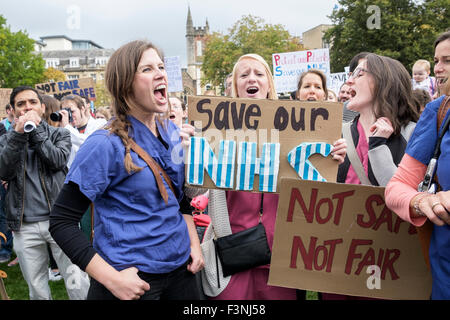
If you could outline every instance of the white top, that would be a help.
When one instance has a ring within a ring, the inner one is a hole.
[[[105,119],[97,119],[90,117],[87,123],[84,133],[80,133],[76,128],[69,124],[63,127],[69,131],[71,135],[71,139],[72,147],[67,166],[69,169],[81,145],[83,144],[87,137],[95,131],[103,127],[107,122]]]

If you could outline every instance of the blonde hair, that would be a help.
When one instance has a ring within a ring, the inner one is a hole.
[[[252,59],[257,61],[261,63],[264,67],[269,83],[269,89],[268,96],[265,98],[269,99],[278,100],[278,96],[275,90],[275,87],[272,74],[270,70],[270,68],[266,61],[259,55],[255,54],[245,54],[238,59],[233,68],[232,75],[232,91],[231,96],[234,97],[238,97],[237,90],[237,85],[236,74],[237,66],[241,60],[246,59]]]
[[[429,61],[423,59],[419,59],[414,63],[413,68],[414,70],[414,67],[423,67],[429,74],[431,66]]]
[[[107,107],[100,107],[95,110],[96,116],[99,113],[103,115],[104,116],[106,120],[110,120],[111,116],[111,113]]]

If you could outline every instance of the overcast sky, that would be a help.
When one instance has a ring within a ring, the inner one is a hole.
[[[65,35],[73,39],[91,40],[103,47],[116,49],[128,41],[145,38],[162,48],[166,56],[180,56],[182,65],[186,66],[186,47],[185,30],[188,4],[190,7],[194,26],[204,26],[207,18],[212,32],[227,33],[234,23],[244,15],[250,14],[263,18],[267,23],[284,25],[287,30],[293,35],[300,35],[304,32],[320,24],[328,24],[332,22],[328,18],[338,0],[316,0],[312,1],[298,0],[227,0],[223,1],[215,0],[64,0],[0,0],[0,13],[7,19],[7,23],[13,31],[25,30],[31,38],[38,40],[41,36],[58,35]]]

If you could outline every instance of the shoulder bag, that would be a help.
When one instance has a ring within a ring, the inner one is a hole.
[[[223,237],[218,238],[214,240],[216,254],[221,262],[224,277],[259,266],[269,264],[271,259],[271,252],[268,243],[265,228],[261,222],[261,218],[263,213],[263,195],[262,193],[261,203],[260,219],[258,225],[240,232]]]

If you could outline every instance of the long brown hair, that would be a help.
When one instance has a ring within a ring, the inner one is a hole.
[[[367,62],[367,68],[374,79],[374,90],[373,94],[375,101],[375,107],[373,111],[376,118],[387,117],[393,125],[394,133],[399,134],[402,126],[406,126],[411,121],[417,122],[419,115],[415,106],[412,93],[411,77],[405,67],[398,61],[388,57],[376,55],[371,53],[366,56]]]
[[[111,123],[108,128],[112,134],[116,134],[121,140],[125,147],[125,154],[124,165],[128,173],[140,171],[142,168],[133,163],[130,152],[131,146],[131,141],[128,134],[129,130],[132,126],[127,116],[130,112],[130,106],[134,105],[132,97],[132,87],[134,79],[139,63],[144,52],[149,49],[154,49],[158,54],[162,61],[163,57],[158,48],[148,41],[137,40],[126,44],[121,47],[113,53],[108,62],[105,73],[105,84],[107,89],[111,95],[112,99],[112,108],[116,117]]]

